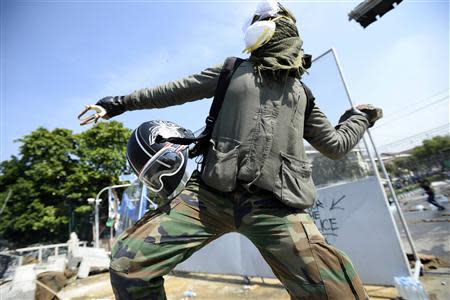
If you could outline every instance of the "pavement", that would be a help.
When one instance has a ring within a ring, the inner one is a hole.
[[[432,205],[427,202],[427,196],[423,191],[419,190],[407,197],[400,200],[400,204],[410,232],[412,236],[416,250],[420,254],[435,256],[439,262],[429,268],[425,267],[423,275],[420,279],[431,299],[450,300],[450,204],[448,200],[450,197],[450,181],[443,182],[437,182],[433,184],[436,195],[436,200],[447,209],[443,211],[439,211]],[[412,253],[405,231],[401,225],[398,215],[395,211],[394,216],[398,227],[404,248],[407,253]]]
[[[290,300],[289,296],[279,281],[275,279],[270,279],[252,278],[250,283],[243,281],[242,277],[204,274],[182,273],[184,274],[173,274],[164,277],[167,297],[168,300],[186,300],[190,299],[201,300],[228,300],[241,299],[264,300]],[[109,284],[109,273],[104,273],[80,280],[66,287],[63,292],[58,293],[59,299],[72,299],[76,300],[87,299],[114,299],[111,287]],[[371,300],[378,300],[395,299],[398,295],[396,289],[392,287],[376,286],[365,286]]]
[[[436,200],[447,209],[443,211],[439,211],[432,205],[426,201],[427,196],[420,192],[408,198],[403,198],[400,202],[404,216],[406,220],[416,248],[418,252],[429,255],[434,255],[438,257],[442,260],[450,263],[450,242],[449,238],[450,228],[450,207],[448,191],[450,190],[450,182],[447,182],[445,186],[440,185],[441,189],[436,189]],[[394,214],[406,252],[412,253],[407,240],[405,231],[401,225],[397,213]],[[446,194],[440,193],[445,190]]]

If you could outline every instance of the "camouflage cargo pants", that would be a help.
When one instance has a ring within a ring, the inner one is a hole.
[[[310,217],[303,211],[285,206],[270,193],[252,194],[242,190],[231,193],[220,193],[207,187],[194,175],[183,192],[172,201],[168,210],[149,213],[120,236],[113,248],[110,272],[113,289],[117,299],[165,299],[163,276],[173,269],[177,264],[187,259],[196,251],[215,239],[228,232],[238,232],[244,235],[254,243],[275,274],[285,287],[292,299],[368,299],[362,284],[351,263],[345,254],[326,243]]]

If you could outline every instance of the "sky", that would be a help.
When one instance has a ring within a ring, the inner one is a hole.
[[[59,127],[81,132],[89,127],[80,127],[76,117],[85,104],[92,104],[102,97],[128,94],[139,88],[151,87],[181,78],[222,62],[229,56],[248,57],[242,53],[244,47],[242,25],[253,12],[258,1],[139,1],[67,0],[54,1],[2,0],[0,5],[1,39],[1,62],[0,161],[18,154],[19,145],[15,140],[41,126],[51,129]],[[449,133],[449,1],[422,1],[404,0],[399,6],[365,29],[354,21],[349,22],[347,14],[361,1],[281,1],[295,13],[305,52],[316,57],[332,47],[336,50],[354,103],[370,103],[383,109],[385,118],[377,123],[372,130],[374,141],[381,151],[399,151],[417,144],[422,139],[432,135]],[[308,83],[316,96],[316,102],[334,123],[349,105],[333,60],[328,56],[316,62],[303,80]],[[202,127],[210,105],[210,100],[202,100],[164,109],[127,112],[115,119],[124,123],[126,127],[134,128],[144,121],[156,119],[170,120],[192,130]]]

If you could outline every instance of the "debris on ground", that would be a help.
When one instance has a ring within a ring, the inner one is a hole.
[[[416,205],[406,211],[414,212],[417,211],[421,211],[426,210],[425,206],[421,204],[417,204],[419,205]],[[405,204],[406,206],[406,203]]]
[[[49,300],[58,299],[57,294],[62,289],[67,285],[69,281],[76,273],[69,270],[65,270],[64,272],[60,272],[52,271],[44,272],[37,275],[36,282],[37,284],[35,292],[35,300]]]
[[[46,272],[39,274],[36,280],[37,286],[36,285],[35,298],[37,300],[50,300],[57,299],[56,295],[58,291],[59,291],[65,286],[67,279],[62,273],[58,272],[54,272]]]
[[[422,264],[424,272],[425,271],[435,270],[441,267],[445,267],[450,265],[449,263],[442,259],[438,257],[433,255],[419,254],[419,258]],[[413,254],[409,253],[407,255],[408,260],[412,269],[415,265],[415,260]]]
[[[183,293],[183,296],[186,298],[193,298],[197,296],[197,294],[191,289],[188,290]]]
[[[450,219],[422,219],[422,222],[450,222]]]
[[[33,264],[37,264],[39,262],[38,259],[32,256],[31,256],[26,255],[22,256],[22,265]]]

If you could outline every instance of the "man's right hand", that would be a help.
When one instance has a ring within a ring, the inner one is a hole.
[[[100,106],[106,110],[106,115],[102,118],[107,119],[119,115],[126,111],[123,101],[124,96],[117,96],[113,97],[109,96],[101,99],[96,103],[96,105]]]

